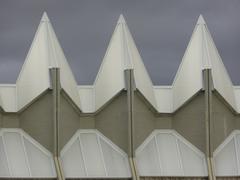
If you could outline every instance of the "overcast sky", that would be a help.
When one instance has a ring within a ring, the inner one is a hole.
[[[108,44],[119,16],[122,12],[125,18],[145,64],[154,84],[161,85],[166,85],[171,84],[190,38],[199,14],[203,14],[220,54],[234,84],[240,84],[240,0],[140,0],[136,1],[132,0],[0,0],[0,83],[15,83],[20,70],[30,46],[43,12],[46,10],[69,63],[79,84],[92,84],[97,73]]]

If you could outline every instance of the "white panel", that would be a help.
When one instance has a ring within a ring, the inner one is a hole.
[[[78,86],[80,98],[81,100],[81,110],[86,113],[90,113],[95,111],[95,104],[94,87],[92,86]]]
[[[6,155],[4,149],[2,137],[0,135],[0,177],[3,177],[10,176],[9,170],[7,164],[8,164],[7,161]]]
[[[84,133],[80,135],[81,143],[82,143],[83,153],[86,165],[86,168],[89,176],[96,177],[102,177],[106,176],[104,166],[102,159],[102,154],[101,156],[100,148],[98,145],[97,138],[96,134],[90,133]]]
[[[236,104],[237,108],[237,112],[240,112],[240,87],[239,86],[235,86],[234,89]]]
[[[108,101],[113,97],[120,91],[125,87],[124,76],[124,56],[122,48],[122,28],[120,23],[116,27],[111,39],[111,40],[104,58],[97,76],[94,84],[95,88],[95,100],[96,110],[106,103]]]
[[[6,146],[6,150],[10,165],[12,171],[12,175],[15,177],[28,177],[30,176],[27,163],[26,157],[24,153],[24,149],[21,138],[20,134],[13,132],[5,132],[3,137],[4,137],[5,142]]]
[[[130,168],[127,154],[125,153],[118,147],[96,130],[79,130],[65,146],[61,152],[61,157],[64,171],[67,178],[103,178],[116,177],[120,178],[131,177]]]
[[[30,163],[31,175],[33,177],[55,177],[55,171],[53,168],[52,159],[45,154],[38,148],[30,142],[25,138],[24,137],[24,142],[26,149],[29,165]]]
[[[222,151],[218,152],[214,159],[215,163],[216,175],[219,176],[232,176],[237,175],[237,163],[235,147],[234,143],[234,139],[233,139],[227,143],[221,150]]]
[[[184,143],[180,141],[178,141],[181,154],[182,162],[183,164],[184,174],[186,174],[190,176],[198,176],[207,175],[207,170],[205,164],[206,164],[205,159],[198,154],[190,148]]]
[[[43,147],[39,144],[23,131],[20,129],[5,128],[0,130],[0,177],[5,176],[9,178],[14,177],[24,178],[37,177],[41,178],[46,177],[56,177],[56,174],[53,159],[50,153]],[[1,175],[3,170],[6,174]],[[5,167],[2,167],[2,161]],[[5,149],[5,154],[4,152]]]
[[[20,109],[30,102],[48,88],[49,88],[50,84],[49,77],[49,72],[48,65],[49,67],[48,54],[48,46],[46,42],[46,40],[47,28],[45,24],[42,20],[39,26],[31,46],[19,76],[17,81],[16,83],[17,87],[18,109]]]
[[[169,113],[173,112],[173,101],[172,97],[173,95],[172,90],[172,86],[167,86],[169,87],[163,86],[155,86],[154,89],[156,99],[158,108],[158,111],[162,113]]]
[[[160,164],[158,157],[159,155],[157,151],[156,143],[154,139],[152,139],[152,140],[148,142],[142,151],[138,152],[136,152],[136,158],[138,170],[141,176],[159,176],[161,175]]]
[[[227,72],[220,56],[215,45],[207,28],[205,30],[206,40],[208,44],[209,52],[211,58],[212,70],[213,81],[214,87],[224,98],[237,112],[237,107],[236,105],[234,92],[233,85],[229,76]]]
[[[83,177],[87,176],[87,175],[84,168],[82,153],[80,147],[80,143],[78,139],[79,138],[77,138],[70,147],[64,154],[61,158],[62,160],[63,167],[65,176],[68,177]]]
[[[163,173],[164,176],[179,175],[179,176],[184,174],[181,168],[180,161],[180,157],[178,151],[176,142],[176,138],[173,136],[174,135],[161,133],[156,136],[157,138],[158,148],[160,153],[160,157],[162,165]]]
[[[136,151],[136,159],[138,171],[141,176],[186,176],[184,177],[193,176],[207,176],[206,162],[204,154],[195,147],[188,142],[175,131],[173,130],[155,130],[143,143],[143,144],[138,147]]]
[[[9,112],[16,112],[16,86],[14,85],[0,85],[0,97],[1,95],[2,104],[4,111]]]
[[[0,108],[4,109],[3,107],[2,96],[0,92],[0,94]]]
[[[110,145],[100,138],[100,141],[103,153],[104,160],[105,162],[108,175],[108,176],[113,177],[130,177],[129,166],[128,162],[126,157],[122,155],[110,146]]]
[[[190,41],[179,68],[173,83],[173,110],[177,109],[203,87],[202,82],[202,31],[200,27],[199,29],[197,24]]]
[[[30,102],[39,95],[45,90],[50,87],[49,67],[56,67],[60,68],[60,80],[62,88],[64,89],[75,104],[80,108],[80,99],[77,84],[74,77],[69,65],[61,48],[51,24],[45,12],[40,24],[26,59],[16,84],[17,84],[18,110]]]
[[[238,162],[239,160],[238,165],[240,166],[240,134],[239,134],[237,135],[236,136],[236,145],[237,143],[236,151],[238,155]],[[239,173],[240,175],[240,170]],[[240,168],[240,167],[239,167],[239,168]]]

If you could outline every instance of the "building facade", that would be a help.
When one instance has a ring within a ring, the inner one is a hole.
[[[0,84],[0,179],[116,179],[151,180],[166,179],[240,179],[240,87],[233,86],[205,22],[201,15],[198,20],[187,48],[172,85],[168,86],[154,86],[149,76],[126,23],[122,15],[120,16],[99,70],[93,85],[86,86],[78,85],[69,66],[46,13],[44,13],[21,71],[15,84]]]

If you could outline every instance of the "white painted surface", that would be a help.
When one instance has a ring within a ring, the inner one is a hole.
[[[50,87],[50,78],[49,69],[55,67],[60,68],[60,77],[61,87],[66,91],[69,96],[76,104],[80,109],[80,99],[77,84],[67,61],[50,22],[45,12],[44,13],[28,54],[16,83],[17,88],[17,109],[20,109],[29,103]]]
[[[115,29],[104,57],[98,73],[94,83],[95,93],[95,105],[96,110],[98,109],[112,98],[123,89],[125,88],[124,71],[125,54],[123,44],[123,34],[121,19],[120,19]]]
[[[176,75],[172,86],[173,88],[173,111],[177,109],[195,94],[203,87],[202,66],[203,68],[202,43],[202,29],[201,25],[197,24],[194,30],[191,38],[178,70]]]
[[[156,130],[136,149],[136,159],[138,170],[140,176],[207,176],[207,171],[206,160],[204,154],[194,146],[175,131],[173,130]]]
[[[234,87],[234,91],[236,102],[237,112],[240,112],[240,86],[234,86],[233,89]]]
[[[236,111],[238,110],[237,107],[236,102],[233,85],[228,73],[227,72],[225,67],[220,56],[212,39],[210,33],[208,33],[208,29],[207,28],[205,29],[206,37],[209,47],[209,53],[211,57],[211,62],[212,66],[211,70],[212,70],[213,83],[214,87],[221,95]]]
[[[173,111],[173,95],[172,86],[154,86],[154,91],[158,108],[158,112],[163,113],[172,113]]]
[[[16,104],[16,86],[12,84],[3,84],[5,85],[0,85],[0,96],[2,103],[2,108],[5,110],[3,111],[10,112],[16,112],[17,107]]]
[[[23,66],[16,83],[17,91],[17,105],[18,109],[20,109],[29,103],[47,89],[48,89],[50,85],[49,72],[49,60],[48,62],[49,57],[47,39],[47,31],[46,18],[47,17],[43,16],[40,23],[29,51]]]
[[[51,153],[33,139],[23,131],[20,129],[0,129],[0,160],[1,158],[0,167],[0,177],[5,177],[12,178],[16,177],[21,178],[40,177],[44,178],[45,177],[49,178],[56,177],[56,174],[53,159]]]
[[[213,154],[214,164],[216,176],[239,176],[240,174],[240,130],[234,130],[224,141],[223,143],[219,145],[219,147],[215,150]]]
[[[81,110],[86,113],[91,113],[95,112],[95,101],[94,86],[78,86],[80,99],[81,99]]]
[[[68,178],[86,178],[99,177],[106,178],[117,177],[121,178],[131,177],[130,168],[127,154],[114,144],[97,130],[78,130],[75,134],[65,146],[61,152],[61,159],[65,176]]]
[[[122,15],[121,15],[112,37],[108,48],[102,64],[99,71],[94,84],[95,90],[95,100],[96,110],[99,108],[112,98],[120,91],[125,88],[124,71],[126,69],[133,69],[134,74],[134,78],[136,85],[136,87],[151,104],[157,109],[157,105],[152,83],[152,82],[146,70],[142,60],[133,39],[125,21]]]

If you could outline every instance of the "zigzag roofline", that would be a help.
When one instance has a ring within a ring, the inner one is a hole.
[[[103,106],[125,88],[125,82],[124,71],[127,69],[133,69],[136,87],[157,112],[162,113],[172,113],[190,99],[194,94],[203,89],[202,78],[202,69],[212,69],[213,82],[215,90],[223,97],[236,112],[240,113],[240,95],[240,91],[236,90],[232,84],[231,80],[225,68],[207,27],[202,15],[200,15],[187,48],[175,77],[172,85],[166,88],[165,86],[153,86],[152,82],[142,60],[122,14],[120,16],[118,22],[114,31],[102,63],[93,85],[86,87],[77,85],[73,74],[68,64],[54,32],[49,19],[46,13],[44,13],[25,62],[17,80],[15,87],[11,87],[12,91],[7,94],[15,98],[10,99],[1,97],[6,96],[6,91],[2,90],[8,86],[0,85],[0,95],[1,99],[0,104],[5,111],[14,112],[18,111],[32,101],[42,92],[50,87],[49,67],[59,67],[61,70],[61,83],[62,87],[77,106],[82,112],[93,113]],[[37,79],[30,79],[34,71],[34,77],[43,82],[42,86],[33,82]],[[224,83],[219,82],[219,73]],[[187,92],[183,90],[187,88],[191,90]],[[43,71],[37,69],[41,66]],[[29,89],[26,85],[34,87]],[[20,88],[25,89],[19,93]],[[108,91],[104,91],[107,85]],[[12,103],[5,103],[9,100]],[[36,45],[40,48],[34,48]],[[43,77],[44,72],[47,72]]]

